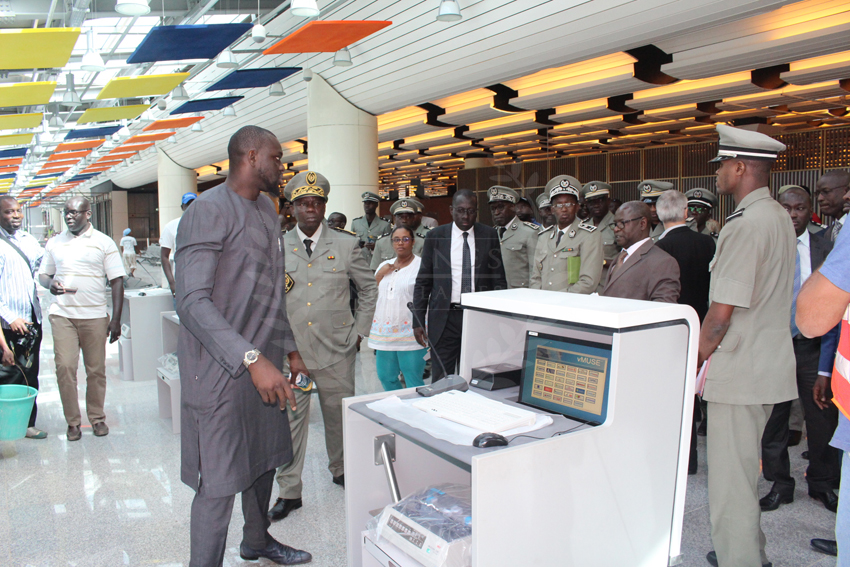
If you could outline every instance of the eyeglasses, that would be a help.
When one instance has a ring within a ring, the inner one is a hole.
[[[469,208],[464,208],[454,207],[453,206],[452,211],[464,216],[470,215],[470,216],[475,214],[477,213],[477,209]]]
[[[637,221],[645,217],[639,217],[635,218],[622,221],[617,221],[613,222],[608,225],[612,230],[623,230],[626,224],[630,222]]]
[[[69,210],[65,209],[64,211],[63,209],[63,215],[66,216],[77,216],[90,211],[88,210],[79,210],[81,211],[73,210]]]
[[[395,244],[408,243],[414,240],[410,237],[395,237],[393,238],[392,239],[392,243]]]
[[[577,203],[557,203],[559,204],[555,204],[551,205],[553,209],[565,209],[572,208],[577,206]]]

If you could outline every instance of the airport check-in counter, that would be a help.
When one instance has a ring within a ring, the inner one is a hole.
[[[594,344],[610,349],[605,400],[598,423],[577,421],[553,412],[553,423],[503,447],[478,448],[450,443],[368,408],[366,404],[389,396],[418,397],[413,389],[354,397],[343,400],[344,422],[348,566],[357,567],[420,565],[386,541],[365,532],[370,519],[393,501],[379,446],[387,444],[401,496],[434,485],[450,482],[470,486],[472,501],[471,565],[478,567],[530,565],[560,567],[663,567],[679,564],[694,395],[699,329],[697,314],[687,306],[524,289],[463,294],[464,326],[460,374],[469,381],[473,368],[505,363],[517,366],[529,364],[523,397],[528,402],[536,365],[549,363],[529,360],[537,336],[580,345]],[[518,403],[519,387],[489,392],[473,388],[477,393],[512,404]]]

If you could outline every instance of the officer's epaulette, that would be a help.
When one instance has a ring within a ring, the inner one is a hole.
[[[536,230],[540,230],[541,228],[541,226],[533,223],[529,221],[523,221],[523,225],[524,224],[527,226]]]
[[[432,230],[432,227],[428,227],[423,225],[420,225],[417,229],[417,234],[420,230],[423,234]]]
[[[392,233],[391,232],[387,232],[377,237],[376,241],[388,236]]]
[[[540,235],[544,234],[553,229],[555,225],[551,225],[551,226],[544,228],[541,230],[539,232]]]
[[[579,224],[579,228],[587,231],[591,233],[599,228],[591,224],[585,224],[584,222],[580,222]]]
[[[733,213],[726,218],[726,222],[728,222],[736,218],[743,216],[745,209],[741,209]]]
[[[332,227],[330,227],[334,230],[354,236],[358,236],[357,235],[356,233],[342,228]]]
[[[358,217],[354,218],[354,220],[359,220],[365,217],[363,216]]]

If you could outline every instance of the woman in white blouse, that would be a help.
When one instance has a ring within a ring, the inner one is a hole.
[[[376,278],[379,288],[377,304],[369,338],[369,346],[375,350],[378,377],[386,390],[400,389],[399,372],[403,373],[406,387],[423,386],[424,358],[426,351],[416,340],[413,332],[412,315],[407,305],[413,298],[414,286],[421,262],[420,257],[412,254],[415,233],[406,227],[398,226],[390,234],[391,242],[397,257],[381,263],[376,272]]]

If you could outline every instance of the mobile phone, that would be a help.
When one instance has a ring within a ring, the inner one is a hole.
[[[70,294],[74,294],[79,290],[76,288],[64,288],[64,292]]]

